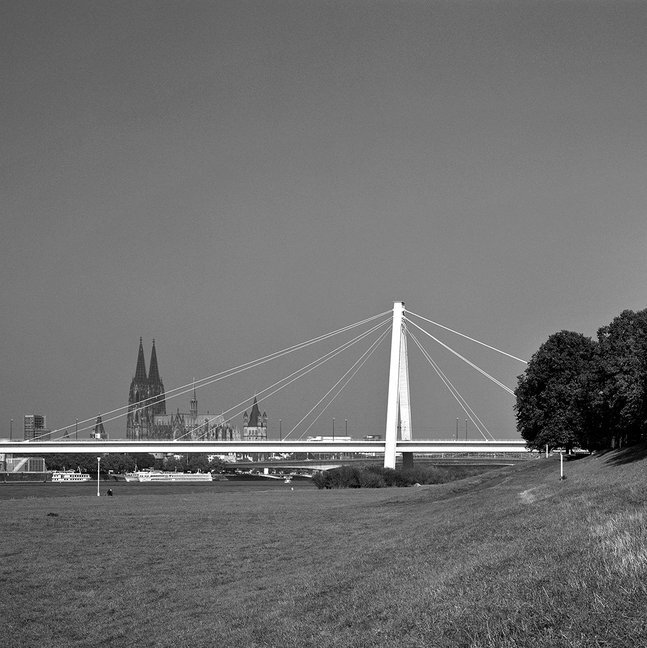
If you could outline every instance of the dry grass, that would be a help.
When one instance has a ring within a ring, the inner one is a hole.
[[[420,488],[340,491],[288,490],[251,494],[136,495],[110,498],[82,497],[0,501],[3,646],[182,646],[316,647],[456,647],[475,648],[627,646],[647,645],[645,575],[647,522],[645,518],[644,461],[614,466],[605,459],[590,458],[567,465],[568,480],[559,482],[559,465],[551,460],[491,472],[457,482]]]

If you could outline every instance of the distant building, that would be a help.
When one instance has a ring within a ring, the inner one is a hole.
[[[159,373],[155,342],[153,341],[149,371],[146,371],[142,339],[140,341],[135,375],[131,382],[129,393],[126,435],[128,439],[139,440],[165,440],[172,439],[195,440],[240,440],[240,432],[226,421],[222,415],[198,412],[198,404],[195,387],[188,412],[180,412],[179,407],[175,413],[167,414],[164,386]]]
[[[42,473],[46,471],[45,459],[41,457],[21,457],[14,455],[7,455],[4,461],[5,465],[5,471],[8,473],[20,473],[24,472],[35,473],[35,472]]]
[[[50,433],[52,431],[46,428],[46,418],[44,415],[36,414],[24,414],[24,428],[23,432],[25,440],[33,440],[38,439]]]
[[[240,440],[240,432],[225,420],[223,416],[209,413],[199,413],[196,393],[194,389],[189,412],[180,412],[179,407],[175,413],[160,415],[154,417],[148,438],[155,439],[211,440],[234,441]]]
[[[107,440],[108,436],[105,431],[101,416],[98,416],[95,425],[91,434],[91,439],[103,440]]]
[[[263,441],[267,440],[267,415],[264,411],[262,415],[258,406],[256,396],[249,416],[246,410],[243,416],[243,428],[242,441]]]
[[[166,414],[166,407],[164,386],[159,374],[155,344],[153,339],[150,364],[150,370],[147,374],[142,341],[140,336],[140,341],[135,375],[131,381],[129,393],[126,431],[128,439],[144,439],[157,438],[151,436],[155,416]]]

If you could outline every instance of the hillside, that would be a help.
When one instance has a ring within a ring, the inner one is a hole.
[[[6,646],[152,646],[401,647],[570,647],[647,645],[644,611],[646,607],[647,537],[644,448],[566,462],[566,480],[559,481],[559,459],[543,459],[443,485],[403,489],[324,491],[282,491],[275,493],[179,496],[134,495],[127,498],[62,498],[0,502],[2,545],[2,618],[9,620]]]

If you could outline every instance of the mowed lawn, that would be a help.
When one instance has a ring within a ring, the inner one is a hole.
[[[31,646],[298,647],[466,647],[647,646],[647,465],[640,451],[587,458],[565,464],[567,480],[559,481],[559,459],[542,459],[442,485],[402,489],[322,491],[302,489],[255,493],[44,498],[0,501],[1,642],[4,647]]]

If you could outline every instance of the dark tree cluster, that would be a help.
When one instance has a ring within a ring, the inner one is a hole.
[[[563,331],[551,335],[532,357],[525,371],[520,377],[515,393],[517,428],[530,447],[539,449],[561,447],[568,449],[578,447],[590,450],[617,447],[640,442],[647,438],[647,309],[637,312],[625,310],[608,325],[598,330],[597,341],[575,332]]]
[[[101,454],[100,471],[104,475],[110,472],[119,473],[130,472],[136,469],[152,468],[157,467],[154,455],[147,453],[137,453],[133,454]],[[97,468],[97,454],[54,454],[46,457],[46,465],[49,470],[72,470],[96,474]]]
[[[411,486],[415,484],[434,484],[447,482],[462,477],[461,471],[453,471],[434,466],[408,469],[399,468],[395,469],[386,468],[376,465],[372,465],[360,467],[344,465],[340,467],[318,472],[313,475],[313,483],[320,489],[355,488],[379,488],[396,486],[401,487]]]
[[[221,471],[225,465],[220,459],[214,458],[211,462],[205,454],[192,454],[188,457],[177,459],[172,456],[158,461],[152,453],[135,453],[133,454],[105,454],[101,456],[100,469],[101,474],[116,473],[122,473],[151,468],[170,471],[191,472]],[[97,468],[97,454],[54,454],[46,457],[46,465],[49,470],[72,470],[96,474]]]

